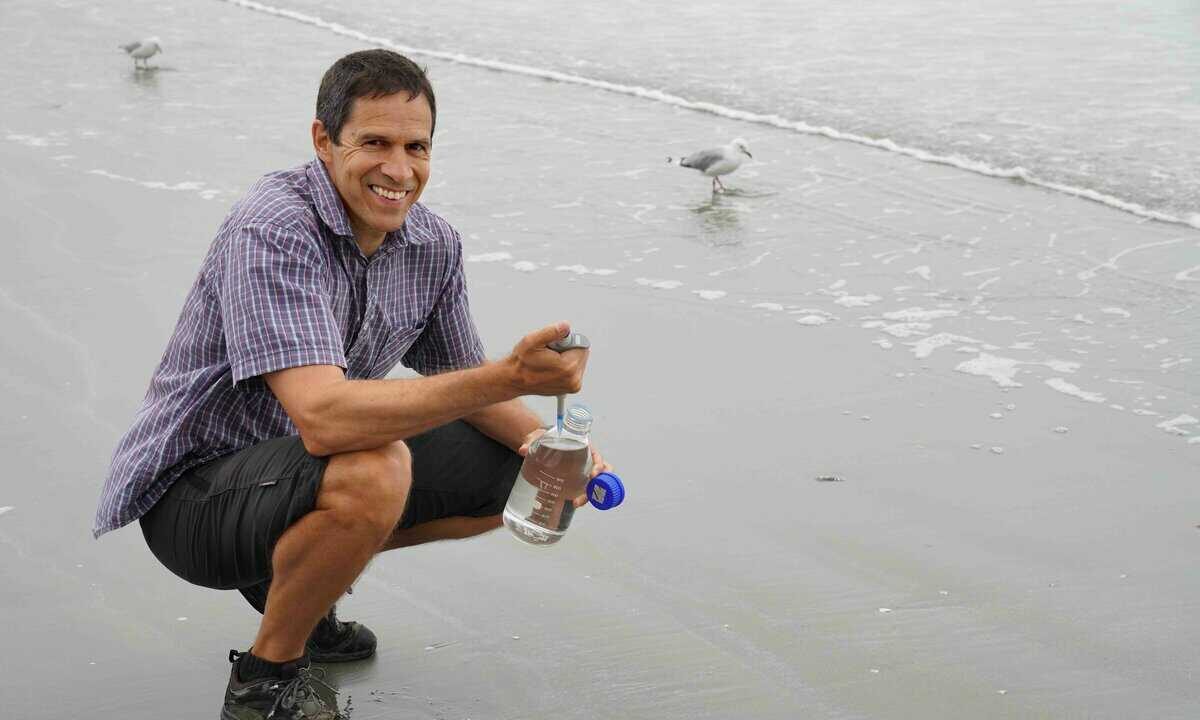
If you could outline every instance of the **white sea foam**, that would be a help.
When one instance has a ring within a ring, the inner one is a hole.
[[[867,329],[878,329],[883,332],[898,338],[903,338],[924,335],[932,326],[928,323],[915,322],[901,323],[888,323],[876,320],[863,322],[861,326]]]
[[[997,272],[1003,269],[1002,267],[992,267],[971,271],[963,272],[962,277],[971,277],[982,274]]]
[[[985,353],[980,353],[976,358],[962,362],[954,369],[959,372],[991,378],[998,386],[1014,388],[1023,386],[1014,380],[1020,362],[1016,360],[992,355]]]
[[[997,167],[985,162],[953,154],[945,155],[902,145],[888,138],[875,138],[786,118],[777,114],[754,113],[709,102],[692,100],[654,89],[611,82],[553,70],[476,57],[465,54],[409,46],[314,16],[249,0],[224,0],[231,4],[318,27],[363,43],[390,48],[408,55],[418,55],[466,65],[584,86],[645,99],[718,116],[872,147],[904,155],[925,162],[951,166],[986,176],[1020,180],[1033,185],[1093,201],[1146,218],[1200,228],[1200,212],[1181,218],[1097,191],[1038,178],[1022,167]]]
[[[14,509],[14,507],[12,506],[3,506],[1,507],[0,508],[0,515],[2,515]]]
[[[948,309],[925,310],[919,307],[913,307],[902,310],[884,313],[882,317],[893,320],[898,320],[911,322],[918,321],[928,321],[948,317],[953,317],[959,315],[959,311]]]
[[[861,296],[856,296],[844,295],[834,300],[835,303],[846,307],[865,307],[883,299],[875,294],[868,294]]]
[[[57,137],[43,137],[25,134],[10,133],[5,136],[5,139],[14,142],[30,147],[36,148],[59,147],[67,145],[67,142]]]
[[[511,267],[522,272],[532,272],[536,271],[538,267],[537,264],[530,261],[519,261],[512,263]]]
[[[566,272],[570,272],[579,275],[584,275],[591,274],[601,276],[606,276],[618,272],[613,269],[602,268],[592,269],[580,264],[574,265],[560,265],[555,267],[555,271]]]
[[[711,277],[715,277],[727,272],[755,267],[761,263],[764,259],[772,254],[770,250],[759,255],[744,265],[739,265],[712,271],[706,274]]]
[[[649,278],[636,278],[635,282],[639,285],[650,287],[657,289],[664,289],[668,290],[677,288],[684,284],[680,281]]]
[[[781,311],[785,308],[782,304],[770,302],[764,302],[760,303],[756,303],[750,307],[757,309],[762,309],[770,311]]]
[[[807,315],[796,319],[796,323],[809,326],[815,326],[827,324],[830,320],[828,317],[820,315]]]
[[[1100,403],[1104,403],[1106,399],[1102,394],[1085,391],[1061,378],[1050,378],[1045,380],[1046,385],[1059,392],[1079,398],[1089,402]]]
[[[1132,314],[1128,311],[1118,307],[1108,307],[1106,308],[1102,308],[1100,312],[1107,314],[1114,315],[1126,318],[1130,318]]]
[[[1081,272],[1077,273],[1077,279],[1084,281],[1090,280],[1096,277],[1098,271],[1102,269],[1115,270],[1118,268],[1117,261],[1126,255],[1135,252],[1156,247],[1171,245],[1184,241],[1184,238],[1177,238],[1169,240],[1142,244],[1124,249],[1111,257],[1106,261]]]
[[[124,176],[101,169],[93,169],[87,173],[110,179],[133,183],[151,189],[173,191],[190,191],[195,192],[204,199],[212,199],[222,194],[221,190],[206,188],[205,183],[196,181],[186,181],[172,184],[159,181],[146,181]]]
[[[927,281],[931,281],[931,270],[929,266],[923,265],[921,266],[915,267],[906,272],[909,274],[915,274]]]
[[[466,262],[498,262],[512,260],[512,255],[506,251],[475,254],[467,256]]]
[[[978,341],[968,337],[950,334],[951,333],[938,333],[907,344],[911,346],[915,357],[921,359],[928,357],[937,349],[958,342],[978,342]]]
[[[697,295],[702,299],[707,300],[717,300],[727,295],[726,291],[716,290],[693,290],[692,292]]]
[[[1080,368],[1081,364],[1077,362],[1059,360],[1055,359],[1050,359],[1039,363],[1057,372],[1068,373],[1074,373]]]
[[[1169,433],[1179,435],[1190,435],[1191,431],[1183,429],[1183,426],[1188,426],[1200,423],[1200,420],[1188,414],[1182,414],[1174,418],[1157,424],[1156,427],[1160,428]]]

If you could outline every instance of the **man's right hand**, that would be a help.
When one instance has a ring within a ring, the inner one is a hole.
[[[514,385],[522,395],[534,395],[551,396],[576,393],[580,391],[589,353],[589,349],[573,349],[561,353],[548,349],[547,345],[570,334],[570,325],[565,322],[558,322],[526,335],[517,343],[509,357],[504,361],[511,366]]]

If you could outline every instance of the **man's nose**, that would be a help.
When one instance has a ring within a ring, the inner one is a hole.
[[[411,162],[405,151],[402,148],[400,151],[392,154],[381,167],[381,171],[391,179],[399,183],[409,180],[414,174]]]

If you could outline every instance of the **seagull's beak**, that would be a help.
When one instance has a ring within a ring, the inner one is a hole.
[[[752,155],[749,151],[745,149],[741,149],[742,154],[743,153],[752,159],[754,159]]]

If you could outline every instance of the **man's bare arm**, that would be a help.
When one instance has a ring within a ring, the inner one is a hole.
[[[543,426],[541,420],[520,398],[491,405],[471,414],[465,415],[463,419],[488,436],[516,452],[526,440],[531,432]]]
[[[553,352],[544,346],[570,332],[567,323],[557,323],[523,337],[509,356],[500,361],[474,368],[414,379],[348,380],[340,368],[324,365],[289,368],[263,376],[297,428],[309,453],[319,456],[376,448],[397,440],[403,440],[437,426],[527,394],[548,395],[579,392],[588,354],[584,351]]]

